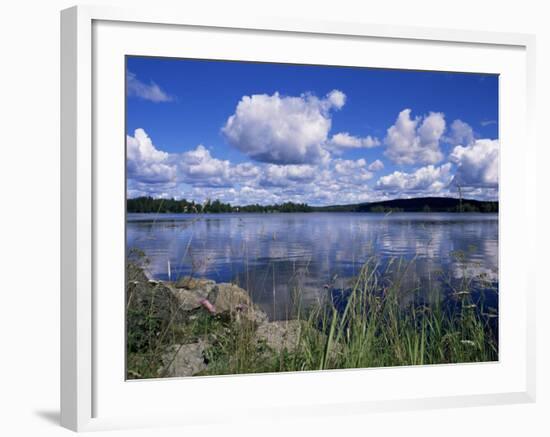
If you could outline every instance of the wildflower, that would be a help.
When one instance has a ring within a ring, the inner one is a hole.
[[[199,300],[199,303],[211,314],[215,314],[216,312],[214,305],[207,299],[205,298],[203,298]]]

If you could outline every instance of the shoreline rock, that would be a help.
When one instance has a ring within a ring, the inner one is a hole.
[[[247,291],[231,283],[218,283],[213,289],[208,298],[213,305],[217,314],[223,314],[228,315],[233,320],[238,320],[244,319],[257,324],[265,323],[268,319],[267,314],[253,304]]]
[[[204,278],[194,278],[187,276],[175,282],[162,282],[172,293],[177,300],[179,304],[178,310],[189,312],[197,311],[202,307],[206,307],[204,302],[205,298],[211,305],[212,309],[211,313],[221,317],[228,318],[232,320],[240,320],[244,319],[257,324],[268,322],[267,314],[255,305],[252,301],[247,291],[237,285],[230,283],[217,283],[212,280]]]
[[[184,289],[191,290],[200,289],[204,289],[207,295],[217,283],[213,280],[202,278],[195,278],[190,276],[186,276],[172,283],[176,289]]]
[[[183,377],[192,376],[207,369],[207,364],[204,356],[207,345],[206,341],[200,340],[195,343],[175,345],[164,354],[162,360],[165,367],[160,370],[161,377]]]
[[[128,278],[127,290],[128,306],[132,313],[130,332],[141,335],[138,350],[146,351],[152,334],[161,342],[156,346],[162,351],[156,364],[157,374],[162,377],[185,377],[204,373],[208,368],[209,364],[206,357],[210,355],[211,348],[219,347],[217,339],[233,335],[242,329],[249,330],[252,342],[259,350],[266,346],[275,353],[286,351],[293,352],[298,348],[303,330],[303,321],[294,320],[282,321],[270,321],[266,313],[253,303],[248,291],[232,283],[220,283],[204,278],[185,277],[175,281],[152,281],[139,266],[129,266],[128,271],[132,273]],[[154,315],[158,328],[151,332],[149,323],[145,324],[145,318],[150,316],[153,307]]]
[[[274,321],[261,324],[256,331],[256,338],[258,342],[263,342],[274,351],[279,353],[285,350],[291,352],[297,349],[299,345],[300,337],[302,333],[302,322],[298,320],[288,320],[286,321]]]

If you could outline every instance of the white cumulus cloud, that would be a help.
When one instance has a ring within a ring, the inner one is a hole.
[[[384,168],[384,164],[381,160],[377,159],[371,163],[368,167],[368,170],[375,172],[383,169]]]
[[[156,183],[164,183],[174,181],[176,174],[176,166],[171,162],[169,154],[157,149],[148,135],[143,129],[139,128],[134,131],[134,136],[127,135],[126,139],[127,155],[127,165],[128,177],[140,180],[141,182]]]
[[[450,133],[447,139],[448,142],[453,145],[462,145],[464,146],[473,143],[474,139],[474,134],[473,130],[470,125],[466,123],[459,119],[453,121],[450,127]]]
[[[195,148],[182,153],[168,153],[156,148],[148,134],[140,128],[135,130],[134,135],[127,135],[127,164],[129,187],[132,191],[150,194],[156,192],[160,195],[173,192],[177,184],[183,183],[199,187],[225,187],[245,181],[252,181],[258,178],[260,174],[260,169],[252,163],[231,164],[228,160],[221,160],[213,157],[208,149],[203,145],[199,145]]]
[[[420,194],[425,195],[438,193],[448,185],[451,174],[451,163],[447,163],[437,167],[433,165],[429,165],[418,169],[411,173],[396,171],[386,176],[380,177],[375,186],[376,189],[391,194]]]
[[[456,146],[448,158],[458,166],[453,180],[453,185],[462,187],[481,188],[498,188],[499,141],[488,139],[478,139],[468,146]]]
[[[336,159],[333,163],[332,171],[329,176],[334,181],[345,184],[349,186],[357,186],[358,191],[369,180],[374,176],[367,168],[367,164],[365,159],[352,160]]]
[[[245,163],[241,163],[233,166],[232,170],[232,174],[234,178],[257,178],[261,174],[260,170],[257,166],[252,163],[247,162]]]
[[[376,147],[381,144],[378,138],[370,136],[363,137],[359,137],[351,135],[347,132],[341,132],[333,135],[328,143],[329,148],[334,149],[348,149],[369,148]]]
[[[142,99],[151,101],[156,103],[161,102],[168,102],[174,100],[173,97],[168,94],[155,83],[151,81],[149,84],[143,82],[138,79],[134,73],[127,71],[126,80],[127,95],[138,97]]]
[[[387,130],[387,134],[385,138],[385,143],[387,147],[385,153],[394,163],[407,165],[418,164],[433,164],[437,163],[443,159],[443,154],[440,149],[440,141],[444,133],[446,124],[445,123],[444,114],[437,112],[430,112],[428,116],[411,118],[411,109],[405,109],[399,113],[395,123]]]
[[[345,95],[341,91],[333,90],[325,98],[321,99],[309,94],[303,94],[297,97],[293,96],[282,96],[277,92],[272,95],[260,94],[249,96],[243,96],[236,108],[235,113],[228,118],[222,132],[229,143],[256,161],[278,164],[309,164],[325,162],[330,158],[324,147],[331,124],[331,110],[341,109],[345,103]]]
[[[230,176],[231,166],[229,161],[225,160],[220,160],[212,157],[209,150],[204,145],[198,145],[195,149],[185,152],[178,156],[179,167],[181,171],[180,175],[183,181],[198,186],[223,186],[230,185]]]
[[[260,185],[266,187],[288,187],[311,182],[316,178],[316,167],[308,165],[280,165],[268,164],[263,167]]]
[[[340,109],[345,105],[346,99],[346,95],[342,92],[339,90],[335,89],[328,93],[327,96],[326,100],[327,100],[329,106],[327,108],[328,110],[332,106],[336,108],[336,109]]]

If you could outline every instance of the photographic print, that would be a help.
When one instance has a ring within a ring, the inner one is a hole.
[[[126,378],[133,379],[327,370],[497,361],[499,346],[498,319],[499,78],[493,74],[405,70],[358,67],[126,56]]]

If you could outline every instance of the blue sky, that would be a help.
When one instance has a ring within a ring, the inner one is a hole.
[[[128,197],[146,195],[204,200],[217,198],[235,204],[299,201],[316,205],[370,201],[401,197],[438,196],[455,196],[459,185],[468,198],[497,199],[498,192],[498,77],[493,75],[358,68],[137,57],[127,57],[127,105]]]

